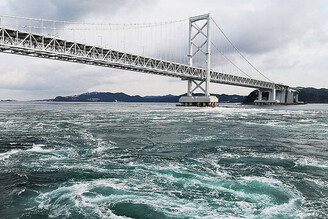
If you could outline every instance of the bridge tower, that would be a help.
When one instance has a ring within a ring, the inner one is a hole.
[[[211,70],[211,30],[210,28],[211,18],[210,14],[201,15],[189,18],[189,55],[188,53],[190,67],[193,67],[193,62],[194,58],[197,54],[202,55],[205,61],[205,66],[203,73],[203,80],[197,81],[191,78],[185,78],[188,82],[187,96],[182,96],[179,100],[182,106],[216,106],[218,99],[216,96],[210,96],[210,88]],[[202,90],[205,96],[193,96],[193,92],[198,89]],[[202,86],[205,82],[205,88]],[[196,86],[193,88],[193,84]]]

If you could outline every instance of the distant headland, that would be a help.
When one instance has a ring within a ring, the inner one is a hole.
[[[0,102],[11,102],[16,100],[12,100],[8,99],[9,100],[0,100]]]
[[[92,92],[88,93],[85,93],[78,95],[62,97],[64,96],[58,96],[52,101],[65,102],[170,102],[175,103],[179,102],[180,97],[187,94],[180,95],[178,96],[174,95],[154,96],[145,96],[143,97],[138,95],[134,96],[131,96],[124,93],[97,92]],[[240,95],[211,94],[219,98],[220,102],[235,103],[240,103],[244,101],[245,97]],[[203,94],[193,94],[196,96],[199,96]]]

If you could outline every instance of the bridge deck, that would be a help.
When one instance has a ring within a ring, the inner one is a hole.
[[[0,52],[44,58],[73,62],[92,65],[114,68],[153,74],[173,77],[177,77],[183,79],[190,79],[202,81],[205,80],[205,69],[201,68],[193,67],[186,65],[152,58],[104,48],[93,46],[71,41],[67,41],[53,36],[47,36],[10,29],[4,27],[0,27]],[[211,82],[253,88],[264,88],[281,90],[287,86],[280,84],[275,84],[270,82],[232,75],[219,72],[211,71]]]

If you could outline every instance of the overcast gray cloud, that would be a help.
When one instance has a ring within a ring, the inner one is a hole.
[[[93,1],[87,0],[27,0],[23,1],[19,0],[7,0],[5,6],[5,10],[8,14],[20,16],[24,16],[38,18],[44,18],[60,20],[79,20],[89,15],[101,13],[110,14],[115,14],[115,12],[119,10],[126,5],[129,0],[97,0]],[[135,0],[130,0],[130,3],[134,1]]]
[[[206,0],[202,1],[190,0],[151,0],[98,0],[94,1],[82,0],[72,0],[68,1],[60,0],[2,0],[0,4],[2,14],[63,20],[115,23],[151,22],[175,20],[210,12],[212,16],[238,48],[262,71],[272,80],[295,86],[305,86],[328,87],[327,61],[328,55],[328,2],[323,0],[306,0],[302,1],[294,0],[254,0],[246,1]],[[183,81],[164,77],[90,66],[4,54],[0,54],[0,99],[30,99],[51,98],[58,95],[66,95],[89,91],[122,91],[130,94],[151,95],[172,93],[177,94],[184,93],[187,85]],[[130,31],[123,43],[123,37],[111,38],[98,31],[90,42],[106,44],[109,40],[108,46],[113,46],[114,41],[127,51],[132,50],[141,51],[142,48],[164,58],[169,52],[173,58],[180,57],[182,61],[186,59],[186,37],[178,33],[183,29],[189,28],[180,26],[171,30],[167,27],[166,31],[171,33],[175,38],[163,41],[159,38],[157,45],[146,45],[152,41],[149,32],[145,31],[136,42],[127,40],[136,32]],[[246,94],[251,90],[232,86],[212,85],[212,92],[221,93],[235,93]],[[228,63],[219,56],[213,56],[218,58],[213,66],[221,67]],[[220,39],[213,35],[213,41],[219,46],[226,47]],[[80,35],[80,40],[88,37]],[[137,45],[141,40],[145,45]]]

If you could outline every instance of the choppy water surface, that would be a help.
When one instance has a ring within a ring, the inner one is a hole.
[[[170,104],[106,103],[15,103],[0,103],[0,218],[211,218],[325,218],[328,214],[328,105],[317,105],[262,107],[230,105],[216,108],[183,108]]]

